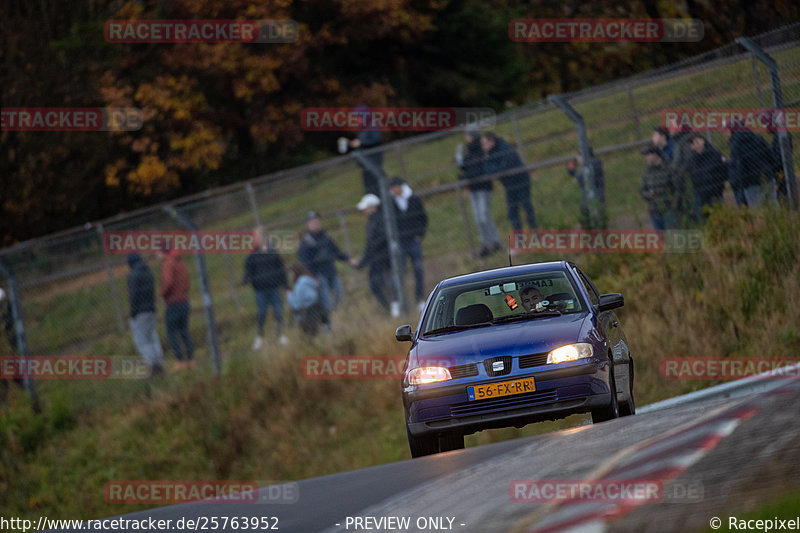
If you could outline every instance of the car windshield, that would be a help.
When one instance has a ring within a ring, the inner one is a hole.
[[[430,310],[426,315],[422,330],[423,335],[435,334],[493,324],[534,319],[571,313],[583,312],[583,305],[571,280],[563,270],[553,270],[465,283],[441,288],[433,297]]]

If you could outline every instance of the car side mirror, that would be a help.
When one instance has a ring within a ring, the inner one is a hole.
[[[406,341],[412,341],[412,331],[410,325],[402,325],[397,328],[395,334],[396,340],[401,342]]]
[[[621,293],[609,293],[607,294],[603,294],[599,296],[598,312],[599,310],[601,312],[610,310],[624,306],[624,299]]]

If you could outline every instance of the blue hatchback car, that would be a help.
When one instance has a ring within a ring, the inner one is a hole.
[[[532,422],[562,418],[572,414],[590,412],[595,423],[635,413],[633,386],[634,372],[633,362],[624,333],[613,310],[625,304],[621,293],[600,294],[591,280],[572,262],[563,261],[507,267],[469,274],[442,280],[430,295],[415,333],[408,324],[396,329],[397,341],[412,341],[403,378],[403,398],[409,443],[413,458],[464,447],[464,436],[485,429],[513,426],[520,427]]]

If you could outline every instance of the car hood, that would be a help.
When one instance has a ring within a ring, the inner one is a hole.
[[[582,341],[588,338],[593,326],[589,313],[578,313],[491,326],[419,338],[409,355],[412,367],[438,362],[438,366],[448,366],[479,362],[491,357],[502,356],[518,356],[546,352],[563,345]]]

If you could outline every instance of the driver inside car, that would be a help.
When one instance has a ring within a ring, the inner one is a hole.
[[[528,312],[537,311],[542,309],[542,305],[540,305],[544,298],[538,288],[531,286],[523,288],[520,292],[520,298],[523,308]]]

